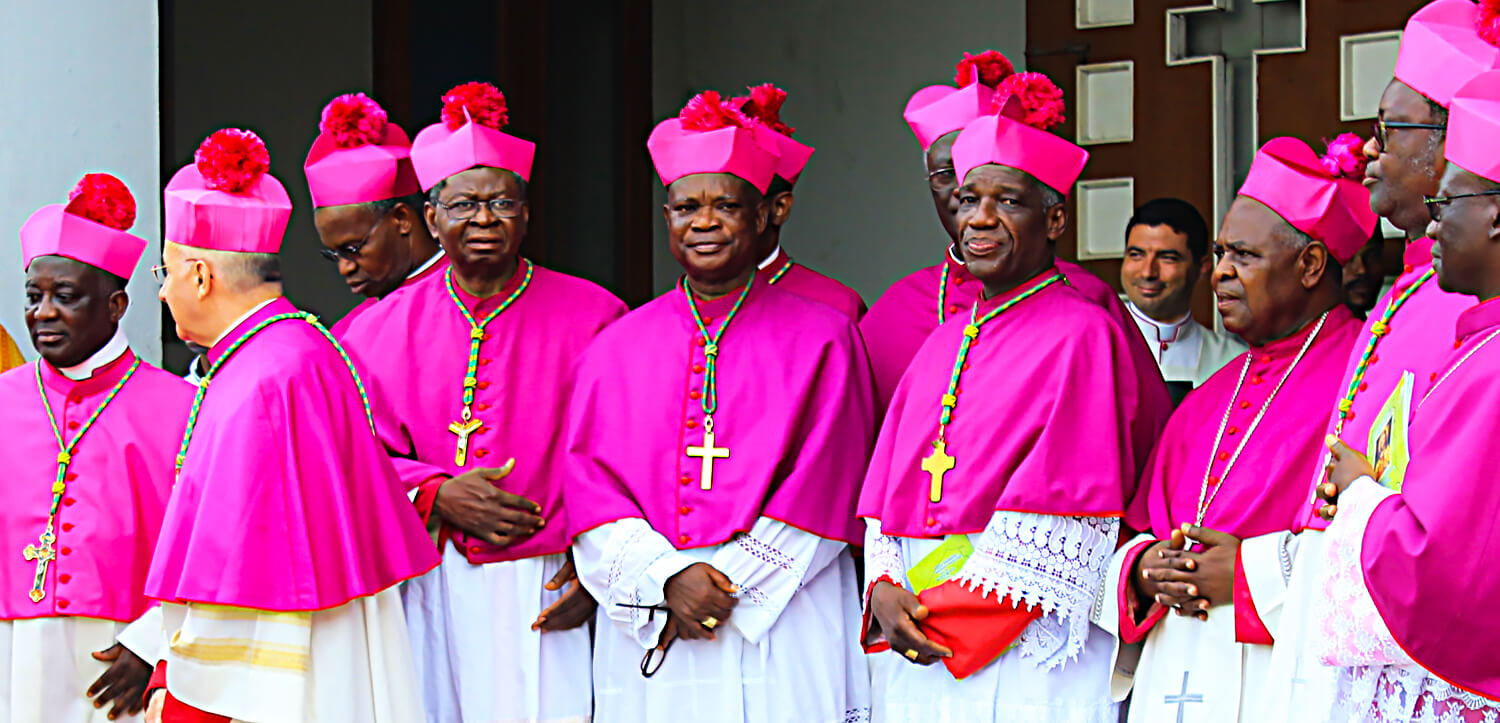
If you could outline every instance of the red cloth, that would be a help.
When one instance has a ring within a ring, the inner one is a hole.
[[[1237,549],[1234,570],[1233,595],[1233,605],[1235,613],[1235,637],[1237,642],[1249,644],[1274,645],[1274,639],[1259,615],[1244,573],[1242,547]]]
[[[953,655],[942,662],[956,679],[963,679],[987,665],[1008,649],[1031,622],[1043,616],[1040,606],[1023,607],[1015,605],[1010,595],[1000,599],[989,598],[952,580],[922,592],[917,598],[929,609],[928,618],[918,622],[918,627],[930,640],[953,651]]]
[[[202,711],[179,701],[167,691],[161,719],[162,723],[230,723],[231,719],[227,717]],[[166,689],[166,660],[159,662],[154,670],[148,685],[146,700],[148,704],[155,690]]]

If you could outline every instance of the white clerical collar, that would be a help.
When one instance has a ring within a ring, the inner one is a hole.
[[[965,262],[955,252],[955,244],[950,244],[947,250],[947,255],[950,260],[959,265],[964,265]]]
[[[778,244],[774,250],[764,259],[758,264],[758,269],[762,270],[768,268],[778,257],[781,253],[781,248],[778,242]]]
[[[108,342],[91,356],[79,364],[74,366],[57,369],[61,374],[74,381],[79,381],[90,378],[97,370],[121,358],[129,348],[128,342],[122,329],[117,328],[116,332]]]
[[[1127,302],[1126,306],[1135,317],[1142,322],[1150,324],[1156,328],[1160,341],[1167,342],[1175,340],[1178,334],[1192,319],[1191,311],[1184,314],[1181,318],[1171,322],[1161,322],[1151,317],[1138,308],[1133,302]]]
[[[426,271],[439,261],[444,255],[443,251],[440,247],[437,252],[406,277],[408,281],[415,278]]]
[[[208,348],[214,347],[241,324],[260,310],[282,297],[277,296],[266,300],[254,306],[228,325]]]

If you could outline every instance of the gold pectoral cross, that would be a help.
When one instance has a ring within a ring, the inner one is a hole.
[[[944,477],[946,473],[954,469],[956,465],[956,459],[946,453],[946,442],[942,440],[936,440],[932,443],[933,453],[921,461],[921,470],[931,475],[930,501],[935,503],[941,501]]]
[[[715,434],[710,428],[706,426],[702,446],[689,446],[686,450],[687,456],[701,458],[701,490],[712,490],[712,485],[714,463],[715,459],[726,459],[730,457],[730,449],[726,447],[715,447]]]
[[[476,418],[466,421],[458,421],[450,424],[449,431],[457,436],[455,459],[455,465],[461,467],[465,465],[467,460],[469,437],[482,426],[482,422]]]
[[[56,558],[52,546],[56,537],[48,530],[39,536],[40,546],[27,545],[23,550],[23,556],[26,561],[35,561],[36,569],[33,587],[29,594],[30,599],[35,603],[39,602],[45,597],[44,585],[48,563]]]

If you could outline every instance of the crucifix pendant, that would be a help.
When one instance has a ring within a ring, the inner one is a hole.
[[[956,467],[956,459],[946,453],[946,442],[942,440],[936,440],[932,443],[933,451],[928,457],[922,459],[920,469],[930,475],[930,501],[934,503],[941,501],[945,474]]]
[[[471,419],[467,421],[457,421],[450,424],[449,431],[457,436],[455,456],[455,465],[461,467],[465,465],[467,460],[469,436],[482,426],[482,421],[475,419]]]
[[[712,430],[711,425],[706,425],[702,446],[689,446],[686,450],[687,456],[701,458],[701,490],[711,490],[713,477],[714,461],[718,459],[726,459],[730,457],[730,449],[726,447],[715,447],[715,434]]]
[[[39,602],[45,597],[44,586],[48,563],[56,558],[52,546],[56,537],[48,530],[39,536],[40,546],[27,545],[23,550],[23,556],[26,561],[35,561],[36,567],[33,587],[28,595],[35,604]]]

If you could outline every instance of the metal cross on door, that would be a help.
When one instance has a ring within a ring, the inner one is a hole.
[[[1302,52],[1306,50],[1305,0],[1214,0],[1211,4],[1167,10],[1166,64],[1174,66],[1208,62],[1212,67],[1213,106],[1214,217],[1209,221],[1212,226],[1223,216],[1238,187],[1248,173],[1259,139],[1257,106],[1260,58],[1267,55]]]

